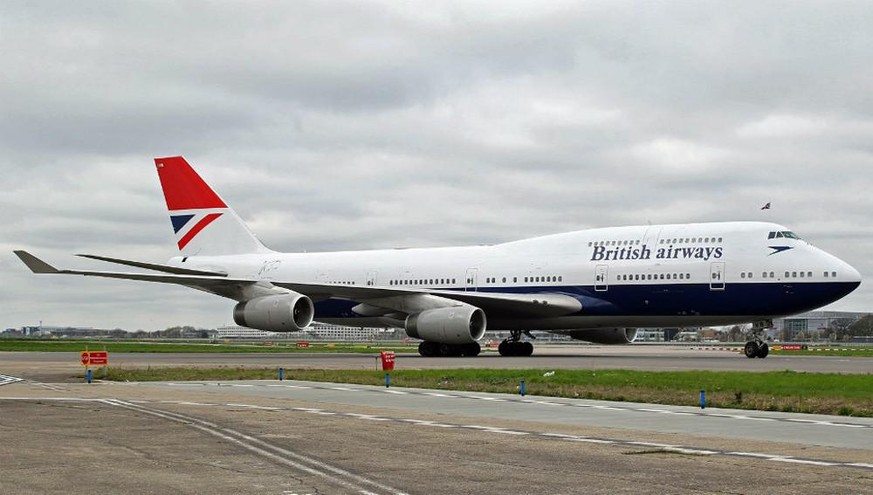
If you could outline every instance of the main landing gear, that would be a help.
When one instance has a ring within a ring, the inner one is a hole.
[[[501,342],[498,347],[498,351],[501,356],[523,356],[521,357],[531,356],[533,352],[533,345],[529,342],[524,342],[520,341],[522,333],[524,333],[530,337],[535,338],[527,332],[522,332],[521,330],[512,330],[510,333],[510,337]]]
[[[772,327],[772,320],[764,320],[753,323],[753,326],[749,333],[752,339],[745,344],[744,351],[747,358],[765,358],[769,353],[769,345],[761,338],[765,330]]]
[[[481,348],[480,344],[476,342],[465,344],[448,344],[429,341],[424,341],[419,344],[418,350],[420,355],[426,357],[459,357],[466,356],[475,357],[481,352]]]

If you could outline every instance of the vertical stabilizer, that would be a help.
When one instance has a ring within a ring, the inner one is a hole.
[[[238,216],[209,186],[186,161],[182,156],[176,157],[156,158],[155,162],[169,213],[172,226],[177,238],[177,245],[183,256],[208,255],[225,255],[269,252]]]

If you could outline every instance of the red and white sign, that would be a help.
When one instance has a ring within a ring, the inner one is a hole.
[[[301,348],[308,348],[310,345],[310,343],[305,341],[301,341],[296,343],[296,347]]]
[[[380,351],[382,366],[383,371],[390,371],[394,370],[396,356],[394,351]]]
[[[108,365],[108,351],[82,351],[80,355],[80,361],[82,365],[87,366],[103,366]]]

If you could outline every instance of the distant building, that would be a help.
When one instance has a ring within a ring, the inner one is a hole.
[[[796,340],[800,339],[809,340],[827,339],[833,323],[837,320],[850,320],[854,322],[869,314],[864,312],[815,311],[796,315],[790,317],[773,320],[774,328],[768,333],[784,340]]]
[[[302,332],[270,332],[238,326],[225,326],[216,328],[216,338],[221,339],[237,338],[248,339],[293,340],[340,341],[362,342],[406,337],[406,333],[401,330],[396,332],[392,329],[361,327],[351,327],[336,325],[329,325],[314,323]]]

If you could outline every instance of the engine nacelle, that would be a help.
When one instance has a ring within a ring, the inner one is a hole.
[[[483,310],[472,306],[455,306],[427,310],[408,316],[405,323],[406,332],[411,337],[439,343],[452,344],[463,344],[476,342],[483,336],[486,329],[486,318]]]
[[[306,327],[312,322],[314,315],[314,305],[310,298],[298,293],[292,293],[259,297],[238,303],[235,307],[233,313],[234,321],[241,326],[275,332],[288,332],[299,331]]]
[[[602,328],[600,329],[581,329],[564,332],[573,339],[582,340],[594,343],[611,345],[620,344],[627,344],[633,342],[636,336],[637,328]]]

